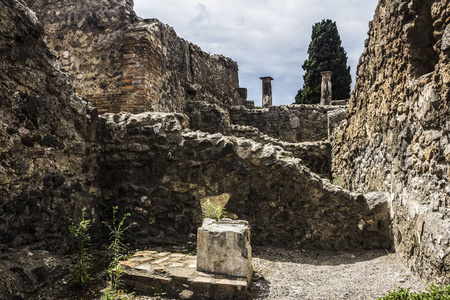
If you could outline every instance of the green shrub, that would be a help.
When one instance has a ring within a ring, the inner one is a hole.
[[[380,300],[433,300],[450,299],[450,285],[444,286],[438,286],[433,284],[428,287],[426,292],[411,292],[409,288],[405,289],[400,287],[395,290],[383,295],[383,297],[377,299]]]
[[[123,243],[123,236],[126,231],[137,223],[131,223],[127,225],[124,224],[127,218],[132,214],[126,213],[119,222],[117,222],[116,215],[118,208],[118,206],[113,207],[113,208],[113,217],[112,224],[105,222],[101,222],[108,227],[111,243],[109,247],[111,253],[110,255],[111,261],[108,268],[107,273],[111,281],[113,291],[117,290],[119,286],[120,278],[122,275],[122,266],[119,265],[119,261],[125,259],[126,247]]]
[[[223,206],[217,205],[217,206],[213,204],[210,200],[211,199],[207,199],[203,204],[202,206],[203,212],[204,217],[207,218],[214,219],[219,222],[221,220],[226,217],[227,213]]]
[[[160,286],[154,286],[156,287],[152,287],[153,291],[154,291],[153,296],[157,299],[161,299],[168,293],[164,292],[164,291],[162,287]]]
[[[84,207],[82,210],[82,216],[80,220],[77,224],[72,223],[69,227],[70,235],[73,240],[75,251],[75,256],[74,260],[76,265],[74,272],[74,276],[75,280],[79,285],[83,287],[87,285],[91,279],[90,275],[88,273],[87,268],[92,258],[92,256],[89,252],[90,241],[91,239],[88,231],[90,227],[91,223],[91,219],[85,219],[85,212],[86,208]]]
[[[333,174],[333,177],[332,184],[336,186],[344,187],[345,183],[343,178],[339,175],[337,174]]]

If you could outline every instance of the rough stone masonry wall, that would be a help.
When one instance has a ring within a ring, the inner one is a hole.
[[[201,223],[200,199],[229,193],[231,197],[226,207],[233,216],[249,221],[252,227],[252,242],[258,244],[308,248],[351,249],[378,247],[389,247],[390,243],[386,211],[383,204],[368,203],[366,198],[359,194],[351,194],[312,173],[297,160],[279,147],[270,144],[262,145],[251,140],[188,130],[188,118],[182,114],[145,113],[136,115],[122,114],[106,114],[99,118],[98,131],[99,142],[103,145],[100,169],[101,202],[108,206],[119,204],[124,210],[133,212],[134,219],[138,224],[133,231],[135,241],[144,243],[149,240],[186,240],[187,236],[194,234]]]
[[[0,299],[29,299],[43,287],[50,286],[56,277],[67,271],[63,261],[56,259],[45,250],[65,253],[68,249],[68,225],[79,219],[83,207],[87,207],[87,218],[92,219],[91,237],[97,242],[108,239],[100,222],[110,220],[112,207],[119,204],[121,213],[130,212],[138,225],[132,232],[135,244],[149,241],[190,240],[200,222],[200,197],[229,192],[231,197],[228,209],[237,216],[249,220],[254,228],[254,242],[269,245],[346,249],[366,247],[389,247],[390,242],[386,219],[386,208],[384,204],[333,186],[312,173],[284,151],[272,145],[263,145],[250,140],[192,131],[188,129],[188,117],[182,114],[143,113],[139,115],[123,114],[106,114],[97,120],[95,110],[75,94],[67,78],[58,68],[57,61],[43,40],[44,30],[33,13],[17,0],[2,0],[0,6],[0,259]]]
[[[27,0],[28,5],[36,12],[46,31],[46,38],[50,47],[60,59],[64,69],[80,95],[88,99],[101,113],[125,111],[136,113],[146,111],[180,112],[184,110],[187,96],[199,100],[204,100],[224,105],[239,104],[242,100],[238,94],[238,68],[235,62],[219,55],[209,55],[196,46],[178,37],[172,28],[154,19],[143,20],[134,14],[132,1],[112,0],[93,1],[79,0],[60,1],[54,0]]]
[[[19,1],[0,1],[0,261],[0,299],[30,299],[24,294],[38,291],[41,287],[48,286],[54,274],[64,273],[65,267],[60,264],[60,260],[51,255],[47,251],[67,251],[68,226],[80,213],[83,206],[88,207],[91,214],[93,196],[89,192],[93,185],[93,178],[92,174],[95,169],[96,161],[93,157],[96,153],[87,141],[90,134],[90,120],[95,119],[95,114],[86,103],[73,93],[73,87],[55,65],[56,61],[43,39],[44,31],[34,15]]]
[[[132,1],[106,0],[92,1],[69,0],[64,2],[56,0],[26,0],[27,5],[36,13],[39,20],[44,26],[47,42],[50,48],[54,52],[61,62],[63,69],[67,73],[77,92],[82,96],[88,99],[100,110],[121,111],[121,101],[120,97],[122,84],[123,60],[123,41],[125,33],[136,18],[132,8]]]
[[[352,190],[363,192],[382,190],[391,193],[392,206],[391,213],[393,219],[391,229],[395,239],[395,249],[416,272],[427,278],[450,282],[450,188],[449,184],[450,168],[450,116],[449,112],[450,94],[450,9],[448,1],[414,0],[381,1],[378,5],[358,67],[356,86],[350,102],[349,113],[346,123],[336,135],[333,146],[334,172]]]
[[[319,141],[328,140],[329,134],[329,126],[333,129],[345,116],[345,107],[337,106],[303,105],[290,105],[286,106],[274,106],[264,109],[248,109],[243,106],[230,107],[230,119],[233,124],[254,127],[271,137],[293,143]],[[343,114],[337,114],[338,118],[333,118],[329,125],[329,112],[340,111],[343,109]]]
[[[322,139],[327,139],[329,134],[322,128],[318,131],[322,130],[321,135],[316,136],[316,140],[312,142],[287,142],[282,140],[278,132],[284,132],[290,129],[291,135],[282,134],[282,136],[295,140],[293,136],[297,135],[301,137],[308,133],[306,129],[305,131],[301,125],[294,128],[290,127],[291,123],[282,123],[273,116],[271,120],[275,122],[274,126],[259,126],[259,124],[269,124],[265,118],[267,112],[274,111],[280,115],[279,118],[286,121],[293,116],[297,118],[297,116],[310,115],[314,108],[305,105],[301,107],[293,106],[274,107],[265,111],[257,110],[249,110],[242,106],[236,107],[231,107],[231,114],[225,109],[215,104],[189,101],[187,107],[187,113],[189,117],[189,128],[193,130],[198,130],[210,133],[219,133],[227,135],[251,139],[257,142],[265,144],[269,143],[279,147],[290,152],[294,157],[302,159],[302,163],[304,164],[317,174],[330,178],[331,174],[331,144],[327,141],[322,141]],[[345,115],[345,108],[342,113],[336,114],[336,118],[332,118],[332,124],[331,129],[341,121]],[[303,125],[310,129],[318,122],[313,117],[311,119],[303,120]],[[319,113],[319,120],[322,126],[326,119],[323,115]],[[263,133],[257,127],[242,125],[247,124],[256,125],[260,128],[269,132],[267,134]],[[232,124],[231,115],[240,125]],[[328,113],[328,122],[330,125],[330,117],[331,113]],[[278,125],[278,131],[274,135],[274,130]],[[337,113],[341,109],[337,109],[332,111]],[[270,132],[274,137],[269,136]]]
[[[301,159],[303,164],[313,172],[325,178],[331,179],[331,143],[328,141],[319,141],[311,142],[293,143],[285,142],[278,139],[272,138],[262,133],[254,127],[237,125],[232,125],[231,133],[230,135],[249,139],[264,144],[272,144],[288,152],[290,152],[293,157]]]
[[[0,205],[0,250],[38,242],[43,249],[58,249],[65,237],[55,234],[67,224],[74,215],[74,209],[88,202],[90,197],[88,193],[90,181],[89,170],[96,165],[90,154],[88,139],[90,119],[95,116],[90,110],[88,104],[73,94],[73,87],[68,83],[67,78],[55,66],[55,59],[43,40],[44,31],[31,12],[18,1],[2,1],[0,11],[2,23],[0,27]]]

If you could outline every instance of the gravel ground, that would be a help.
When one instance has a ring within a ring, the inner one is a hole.
[[[291,250],[263,247],[253,247],[253,266],[255,271],[253,281],[249,291],[249,299],[269,299],[274,300],[291,299],[314,300],[325,299],[329,300],[350,299],[377,299],[387,292],[400,286],[405,288],[409,287],[413,290],[425,290],[427,284],[416,277],[398,260],[396,254],[389,254],[384,250],[352,252],[343,252],[308,250]],[[41,295],[34,299],[44,300],[63,299],[77,300],[82,299],[100,299],[105,283],[101,272],[95,276],[99,279],[88,289],[82,290],[71,290],[67,284],[71,277],[59,281],[44,291]],[[165,299],[153,297],[129,295],[128,299],[139,300]],[[181,253],[180,249],[163,249]]]
[[[253,253],[253,263],[255,274],[254,281],[250,291],[253,299],[302,299],[306,300],[333,299],[377,299],[387,292],[400,286],[409,287],[413,290],[424,290],[428,285],[416,277],[400,262],[395,254],[389,254],[384,250],[352,252],[342,252],[298,250],[293,251],[281,249],[267,248],[254,248]]]

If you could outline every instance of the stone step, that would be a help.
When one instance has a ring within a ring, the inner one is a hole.
[[[246,278],[233,277],[224,275],[220,275],[197,271],[197,257],[190,255],[166,252],[146,251],[140,251],[126,261],[119,262],[123,268],[121,280],[127,290],[141,295],[152,296],[158,291],[166,293],[165,296],[177,299],[248,299],[247,293],[248,285]]]

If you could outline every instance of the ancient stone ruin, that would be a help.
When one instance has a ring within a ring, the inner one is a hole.
[[[202,227],[198,228],[197,241],[197,267],[199,271],[203,271],[215,274],[220,274],[244,278],[250,283],[252,278],[253,271],[252,266],[252,254],[250,240],[250,227],[247,221],[239,220],[223,219],[218,222],[208,218],[203,221]]]
[[[200,200],[211,195],[229,195],[227,210],[238,219],[248,221],[252,231],[252,244],[290,248],[344,250],[382,248],[395,250],[419,276],[437,282],[448,282],[450,263],[449,179],[450,173],[448,101],[449,97],[450,13],[447,1],[380,1],[359,64],[356,86],[348,105],[294,105],[253,109],[238,81],[238,65],[229,58],[205,53],[198,47],[178,37],[173,29],[153,19],[141,19],[134,13],[132,1],[112,0],[91,1],[21,0],[2,0],[0,4],[0,250],[3,263],[0,267],[0,296],[6,298],[26,298],[50,283],[67,261],[57,255],[68,251],[68,225],[79,216],[84,206],[93,222],[93,239],[100,243],[109,237],[100,222],[111,219],[112,206],[118,205],[123,213],[130,212],[135,225],[128,239],[142,245],[164,241],[178,243],[194,242],[202,221]],[[192,269],[194,257],[150,252],[136,253],[136,268],[149,256],[154,261],[166,259]],[[201,291],[206,278],[193,277]],[[332,177],[347,189],[331,184]],[[179,291],[188,297],[191,290]]]

